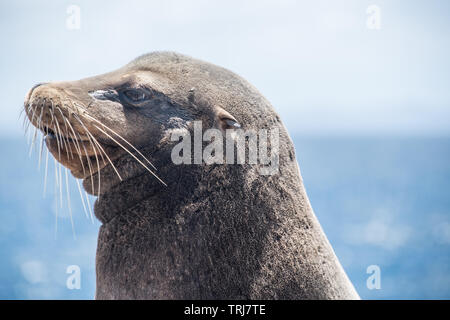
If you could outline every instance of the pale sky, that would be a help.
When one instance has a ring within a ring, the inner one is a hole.
[[[450,1],[371,1],[359,0],[337,1],[197,1],[40,1],[2,1],[0,5],[0,33],[3,43],[0,55],[0,81],[1,99],[0,136],[19,136],[22,132],[20,123],[17,119],[27,90],[35,83],[60,80],[74,80],[110,71],[120,67],[141,54],[157,50],[172,50],[206,60],[230,69],[253,83],[273,104],[291,133],[296,134],[446,135],[450,134],[450,37]],[[80,7],[80,30],[69,30],[66,25],[68,17],[67,8],[73,4]],[[369,15],[366,11],[369,5],[376,5],[380,11],[380,30],[369,29],[366,24]]]

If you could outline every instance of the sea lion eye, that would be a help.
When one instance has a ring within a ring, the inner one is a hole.
[[[126,101],[132,104],[139,104],[148,100],[151,98],[151,94],[145,90],[141,89],[127,89],[122,92],[122,96],[124,97]]]
[[[227,118],[223,117],[225,118],[220,118],[220,128],[224,130],[231,129],[237,129],[241,128],[241,126],[239,122],[235,119]]]
[[[227,126],[231,128],[241,128],[241,126],[236,120],[230,119],[223,119]]]

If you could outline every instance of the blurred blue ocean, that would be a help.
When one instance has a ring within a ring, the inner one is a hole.
[[[382,137],[293,137],[304,182],[313,207],[337,255],[362,298],[369,299],[450,299],[450,138]],[[67,208],[59,208],[56,231],[53,165],[49,166],[48,194],[43,198],[43,165],[38,172],[36,154],[29,159],[26,139],[0,139],[0,149],[4,151],[1,160],[0,208],[1,212],[0,237],[0,299],[93,299],[95,291],[95,251],[99,222],[93,223],[85,216],[74,179],[71,177],[71,196],[76,239],[73,235]],[[68,275],[65,271],[69,265],[78,265],[81,270],[81,289],[68,290],[66,286]],[[375,264],[381,268],[381,289],[368,290],[366,268]]]

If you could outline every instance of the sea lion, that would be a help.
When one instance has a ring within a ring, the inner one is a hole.
[[[358,295],[335,255],[313,212],[303,185],[292,142],[283,124],[269,102],[251,84],[232,72],[215,65],[172,52],[154,52],[140,57],[120,69],[106,74],[71,82],[57,82],[37,85],[26,96],[25,111],[31,123],[46,135],[45,142],[51,153],[78,178],[83,179],[83,186],[89,193],[99,195],[94,207],[95,215],[101,222],[96,259],[96,299],[359,299]],[[222,130],[275,128],[278,132],[278,172],[264,176],[258,169],[261,164],[195,164],[175,164],[172,160],[173,147],[178,143],[169,137],[176,131],[193,134],[194,121],[201,121],[203,128]]]

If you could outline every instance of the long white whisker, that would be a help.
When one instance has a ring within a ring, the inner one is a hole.
[[[58,164],[59,180],[60,197],[60,206],[62,209],[62,181],[61,168],[62,166],[59,162]]]
[[[19,114],[18,120],[20,121],[20,120],[25,113],[24,113],[26,106],[24,106],[23,110],[22,108]]]
[[[101,183],[100,178],[101,180],[100,169],[99,162],[95,146],[89,136],[88,137],[89,143],[90,143],[94,152],[95,157],[97,165],[97,169],[98,183],[98,188],[97,193],[98,199],[100,196],[100,191]],[[88,133],[87,129],[85,128],[86,133]],[[92,177],[92,172],[91,174],[91,179]]]
[[[91,219],[91,222],[94,223],[93,213],[92,211],[90,202],[88,193],[86,191],[85,193],[86,199],[88,206],[89,211]]]
[[[68,181],[68,171],[69,170],[65,169],[65,175],[66,187],[67,197],[69,212],[71,223],[73,235],[74,239],[76,239],[76,237],[72,212],[70,198],[69,186]]]
[[[29,153],[29,157],[31,157],[33,148],[34,146],[37,134],[37,127],[35,127],[34,130],[33,138],[31,142]]]
[[[87,114],[83,114],[88,117],[94,121],[98,123],[103,127],[111,132],[123,141],[139,154],[154,170],[157,170],[155,166],[143,155],[140,151],[124,138],[113,130],[98,120]]]
[[[50,149],[46,148],[46,154],[45,169],[44,180],[43,197],[45,197],[46,193],[47,178],[48,170],[48,162],[49,154],[49,150]]]
[[[89,140],[91,144],[92,148],[94,152],[95,157],[97,165],[97,169],[98,183],[98,187],[97,194],[98,200],[100,197],[101,179],[101,175],[99,162],[95,146],[89,137]]]
[[[58,190],[57,192],[58,186],[58,164],[56,159],[54,157],[55,175],[55,205],[56,203],[55,210],[55,240],[57,236],[58,224]]]
[[[40,146],[39,158],[38,165],[38,170],[40,170],[41,164],[42,155],[43,151],[43,145],[44,135],[42,134],[41,133]]]
[[[36,110],[37,105],[39,105],[38,102],[42,99],[38,98],[36,102],[36,106],[33,110],[33,112],[31,118],[26,124],[25,133],[28,133],[28,131],[32,122],[34,119],[34,117]],[[28,111],[29,111],[33,108],[33,104],[31,102],[28,106]]]
[[[98,142],[96,138],[95,138],[85,126],[83,122],[75,115],[75,117],[80,123],[89,137],[88,138],[90,137],[98,147],[101,150],[100,154],[102,154],[101,152],[103,152],[109,162],[121,181],[122,181],[122,178],[112,161],[103,148]]]
[[[95,193],[95,191],[93,179],[93,173],[90,158],[88,154],[85,146],[83,141],[81,141],[81,143],[83,147],[86,157],[90,174],[91,183],[92,193]]]
[[[31,107],[31,105],[29,102],[27,105],[26,104],[22,110],[22,111],[24,115],[22,123],[22,127],[24,130],[24,135],[26,135],[28,129],[29,123],[30,122],[28,117],[28,113]]]
[[[29,153],[29,157],[31,157],[32,152],[35,142],[37,134],[38,128],[36,125],[34,129],[33,139],[32,139],[30,148]],[[31,122],[33,122],[35,117],[37,108],[38,108],[39,104],[37,104],[35,108],[33,110],[32,118]],[[43,105],[42,103],[41,108],[41,114],[42,116]]]
[[[109,162],[116,173],[117,175],[121,182],[123,180],[117,169],[106,152],[103,148],[98,142],[97,139],[95,139],[91,133],[87,133],[90,135],[94,142],[103,153],[106,157]]]
[[[78,155],[79,157],[83,172],[83,175],[85,175],[85,169],[81,154],[82,153],[79,144],[77,137],[76,139],[76,134],[69,120],[65,118],[65,120],[67,123],[70,129],[73,134],[73,136],[72,137],[75,142],[75,147],[77,150]]]
[[[62,135],[60,127],[58,122],[57,120],[57,118],[55,122],[58,130],[58,134],[62,142],[62,145],[63,143],[65,145],[64,150],[65,148],[67,155],[68,160],[69,158],[69,151],[66,141],[64,140],[64,136]]]
[[[82,192],[80,184],[78,179],[76,179],[77,186],[79,191],[83,207],[86,218],[89,219],[89,217],[87,211],[86,206]]]
[[[52,105],[52,108],[49,108],[51,116],[52,117],[50,125],[53,124],[53,129],[54,134],[57,141],[58,153],[59,160],[61,160],[61,156],[60,151],[61,147],[58,134],[56,128],[55,124],[52,123],[55,122],[56,124],[57,120],[58,119],[56,119],[52,109],[53,109],[53,101],[51,101]]]
[[[70,153],[71,158],[73,159],[73,153],[69,139],[67,136],[68,134],[68,128],[66,118],[63,113],[59,107],[57,107],[57,109],[60,113],[64,122],[64,123],[66,130],[66,134],[65,139],[67,142],[66,146],[68,146]]]
[[[39,104],[40,103],[36,103],[36,106],[33,110],[32,116],[31,119],[30,123],[31,121],[31,124],[34,120],[35,115],[37,107]],[[38,99],[39,102],[41,99]]]
[[[42,131],[42,119],[43,111],[44,107],[41,107],[41,111],[38,123],[38,127],[40,134],[40,142],[39,153],[38,168],[38,172],[40,169],[42,156],[43,148],[43,142],[44,134],[40,131]]]
[[[95,127],[107,136],[117,144],[123,149],[126,151],[137,161],[149,172],[159,181],[165,186],[167,186],[167,184],[163,181],[152,171],[141,161],[132,153],[121,144],[115,139],[110,135],[102,129],[95,125],[94,125]]]

